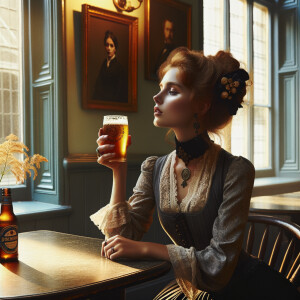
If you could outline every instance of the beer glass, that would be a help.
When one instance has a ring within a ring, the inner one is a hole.
[[[125,162],[126,160],[126,155],[128,135],[128,121],[127,116],[115,115],[106,115],[108,116],[104,116],[103,123],[103,131],[104,135],[108,135],[108,143],[110,144],[114,144],[115,146],[115,150],[116,156],[108,160],[111,162],[112,161]]]

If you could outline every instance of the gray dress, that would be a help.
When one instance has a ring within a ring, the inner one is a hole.
[[[154,300],[175,299],[228,299],[232,300],[237,299],[300,299],[294,286],[280,274],[261,261],[249,255],[242,249],[243,234],[246,221],[245,217],[241,217],[247,212],[247,206],[239,201],[235,204],[233,199],[224,199],[223,195],[228,185],[235,184],[226,182],[227,173],[230,166],[236,158],[222,149],[219,154],[207,201],[202,209],[196,212],[165,212],[160,209],[160,186],[161,172],[167,156],[157,159],[153,173],[154,190],[157,203],[158,214],[161,225],[175,244],[193,250],[197,263],[196,267],[191,264],[190,272],[176,272],[176,283],[172,281]],[[253,186],[253,168],[251,163],[245,160],[249,167],[247,172],[244,168],[244,179],[249,182],[248,186],[244,181],[240,175],[241,188]]]
[[[170,153],[162,164],[162,158],[150,157],[142,164],[140,176],[129,200],[113,205],[107,205],[91,216],[92,220],[107,237],[119,234],[128,238],[139,240],[151,225],[153,212],[156,206],[164,229],[173,240],[173,244],[167,245],[169,255],[176,279],[181,291],[190,299],[195,299],[203,290],[217,296],[235,282],[235,278],[245,271],[244,263],[250,261],[242,250],[244,230],[247,220],[255,173],[253,165],[246,158],[233,156],[221,149],[217,151],[219,146],[212,144],[199,161],[199,168],[189,183],[189,194],[180,212],[176,206],[174,190],[177,185],[173,183],[175,152]]]

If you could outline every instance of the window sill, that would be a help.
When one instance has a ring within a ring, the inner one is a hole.
[[[16,201],[18,202],[13,202],[13,207],[15,215],[17,216],[19,221],[23,221],[26,220],[51,218],[55,217],[66,216],[70,215],[73,209],[69,206],[65,206],[46,203],[35,201]]]
[[[17,201],[13,202],[14,212],[20,221],[25,220],[39,219],[50,218],[61,216],[69,216],[72,212],[71,206],[67,206],[45,203],[37,201]],[[255,179],[252,197],[271,195],[286,193],[295,192],[300,190],[300,178],[294,178],[272,177],[267,177],[265,178],[259,178]]]
[[[254,184],[253,192],[252,193],[252,197],[280,194],[285,193],[289,193],[293,192],[300,191],[300,178],[292,177],[294,178],[278,177],[265,177],[263,178],[256,178]]]

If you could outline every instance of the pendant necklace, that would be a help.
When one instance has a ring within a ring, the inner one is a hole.
[[[191,170],[187,167],[191,159],[197,158],[201,156],[205,153],[209,146],[207,142],[205,140],[201,135],[197,135],[196,137],[188,141],[184,142],[179,142],[175,136],[176,150],[176,155],[181,159],[182,159],[185,164],[185,168],[182,170],[181,175],[182,181],[181,185],[184,189],[187,185],[187,181],[190,179],[191,175]],[[207,138],[208,136],[206,132]]]
[[[187,186],[187,181],[190,177],[191,176],[191,172],[189,168],[187,166],[182,170],[181,174],[181,178],[182,176],[183,182],[182,181],[181,185],[183,188]]]

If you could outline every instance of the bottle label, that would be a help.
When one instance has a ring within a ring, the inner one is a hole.
[[[18,229],[16,225],[10,225],[3,228],[2,229],[0,233],[0,245],[3,251],[7,253],[14,253],[17,251],[18,243]]]
[[[2,196],[2,205],[10,204],[11,206],[12,202],[12,201],[10,197],[6,197]]]

